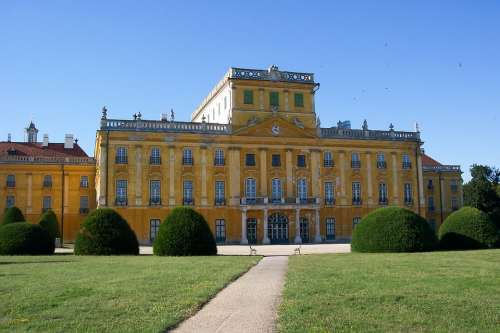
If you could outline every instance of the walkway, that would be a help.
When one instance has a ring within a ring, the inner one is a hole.
[[[248,272],[224,289],[198,312],[193,316],[182,323],[174,332],[270,332],[275,332],[276,314],[279,306],[287,268],[288,256],[277,256],[264,258]]]

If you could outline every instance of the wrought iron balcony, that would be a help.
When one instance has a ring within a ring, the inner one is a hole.
[[[310,197],[302,198],[298,197],[297,199],[296,197],[296,203],[299,204],[307,205],[314,204],[318,204],[319,202],[319,198],[314,197]]]
[[[126,198],[117,198],[115,201],[115,205],[118,206],[127,206],[128,204],[128,199]]]
[[[351,161],[351,168],[356,169],[362,168],[361,167],[361,161]]]
[[[89,212],[89,208],[85,208],[81,207],[79,210],[79,213],[82,214],[88,214]]]
[[[240,204],[243,205],[263,205],[268,203],[268,198],[266,197],[242,197],[240,200]]]
[[[225,198],[216,198],[214,203],[216,207],[217,206],[224,206],[226,205],[226,201]]]
[[[161,198],[157,197],[153,198],[150,198],[149,203],[150,206],[161,206]]]
[[[330,168],[335,166],[333,165],[335,165],[333,160],[324,160],[324,164],[322,165],[326,168]]]
[[[183,205],[186,206],[194,206],[194,199],[192,198],[183,198]]]
[[[386,169],[387,167],[387,162],[385,161],[377,161],[377,169]]]

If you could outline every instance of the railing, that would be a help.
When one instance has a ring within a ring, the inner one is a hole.
[[[270,70],[247,69],[241,68],[231,68],[229,74],[230,78],[240,79],[259,80],[286,81],[291,82],[310,83],[314,83],[314,75],[311,73],[287,72],[288,71]]]
[[[0,163],[21,163],[53,164],[95,164],[95,159],[90,157],[62,157],[40,156],[27,156],[11,155],[8,155],[0,157]]]
[[[231,126],[227,124],[185,122],[154,120],[141,120],[143,119],[131,120],[103,119],[101,123],[101,130],[125,130],[144,131],[167,132],[179,132],[202,133],[225,134],[231,134]]]
[[[277,198],[259,197],[251,198],[247,197],[243,197],[239,200],[241,205],[305,205],[320,204],[320,199],[315,197],[305,198],[292,197],[290,198]]]
[[[458,165],[449,165],[429,166],[425,166],[424,164],[423,169],[423,171],[443,172],[461,172],[460,166]]]
[[[371,140],[384,140],[407,141],[420,141],[420,132],[409,132],[389,130],[390,131],[376,130],[350,129],[344,129],[336,127],[331,128],[321,128],[320,131],[321,137],[326,138],[350,139]]]
[[[385,161],[377,161],[377,169],[386,169],[387,167],[387,162]]]
[[[243,205],[263,205],[268,203],[268,198],[266,197],[242,197],[240,200],[240,204]]]
[[[361,161],[351,161],[351,168],[356,169],[362,168],[361,167]]]
[[[325,160],[324,163],[323,167],[324,166],[326,168],[334,167],[334,161],[332,160]]]

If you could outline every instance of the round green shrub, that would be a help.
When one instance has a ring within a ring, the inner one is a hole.
[[[437,248],[437,237],[425,219],[417,214],[407,209],[396,207],[380,208],[366,215],[356,227],[353,233],[351,246],[353,251],[360,252],[412,252],[431,251]]]
[[[50,255],[54,253],[54,241],[46,230],[39,225],[26,222],[19,222],[0,226],[0,255]]]
[[[77,255],[139,255],[139,246],[137,238],[135,234],[127,222],[122,216],[112,209],[108,208],[100,208],[95,210],[87,216],[83,222],[75,240],[74,253]]]
[[[3,215],[1,224],[3,225],[11,223],[19,222],[23,222],[26,220],[25,219],[21,211],[18,207],[14,206],[6,209],[4,214]]]
[[[155,255],[166,256],[185,256],[208,255],[217,255],[217,249],[214,237],[207,223],[201,214],[188,207],[178,207],[173,209],[160,226],[157,237],[153,245],[153,251]]]
[[[60,236],[59,225],[57,219],[57,217],[54,212],[50,209],[44,213],[41,218],[39,222],[39,225],[47,231],[52,238],[53,239],[54,239]]]
[[[472,207],[464,207],[459,210],[449,215],[439,229],[440,248],[448,250],[461,249],[482,249],[495,247],[499,240],[499,235],[496,226],[490,219],[486,213]]]

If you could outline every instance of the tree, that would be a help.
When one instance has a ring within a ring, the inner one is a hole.
[[[500,174],[500,170],[489,166],[474,164],[470,170],[472,178],[463,188],[464,194],[464,205],[477,208],[486,213],[500,230],[500,196],[499,192]]]
[[[18,207],[14,206],[13,207],[7,208],[2,218],[2,220],[1,224],[3,225],[18,222],[22,222],[26,221],[21,211]]]
[[[55,214],[51,209],[48,209],[42,216],[39,222],[39,225],[46,230],[53,239],[54,239],[60,236],[59,226],[56,215]]]

